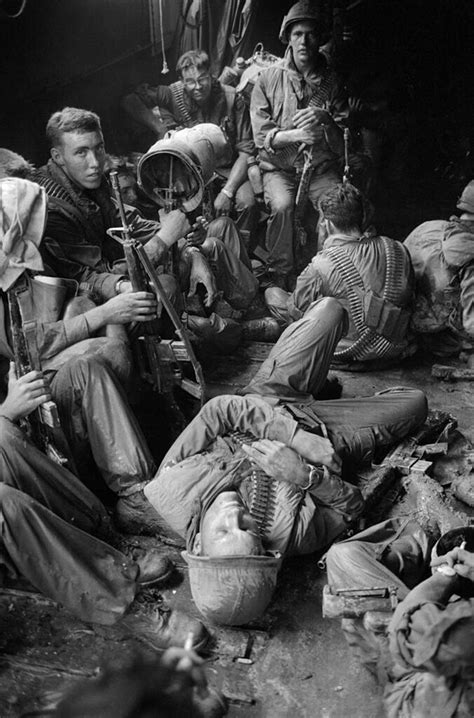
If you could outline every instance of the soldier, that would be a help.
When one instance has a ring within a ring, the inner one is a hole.
[[[303,147],[311,148],[310,171],[307,177],[307,196],[315,208],[322,193],[340,181],[339,165],[343,150],[343,133],[338,124],[344,108],[339,80],[318,50],[324,33],[323,3],[302,0],[292,6],[282,23],[279,40],[289,45],[284,60],[262,71],[256,81],[251,100],[251,118],[254,137],[263,174],[264,195],[271,212],[267,227],[266,248],[269,253],[267,261],[269,276],[272,284],[286,288],[289,274],[295,271],[293,227],[295,197],[298,181],[297,170],[302,170],[304,159]]]
[[[473,301],[474,275],[474,181],[469,181],[456,204],[461,213],[459,217],[453,216],[448,220],[433,220],[422,223],[410,233],[404,243],[410,255],[415,272],[416,296],[412,324],[423,346],[437,356],[459,355],[464,340],[472,344],[474,340],[474,305]]]

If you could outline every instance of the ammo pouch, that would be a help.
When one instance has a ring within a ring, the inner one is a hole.
[[[367,327],[391,341],[395,343],[400,343],[405,339],[410,319],[410,312],[373,293],[371,289],[364,295],[364,321]]]

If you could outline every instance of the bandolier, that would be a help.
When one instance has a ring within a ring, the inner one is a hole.
[[[338,361],[360,361],[370,357],[375,353],[379,358],[399,355],[400,345],[404,342],[410,318],[410,311],[395,304],[403,289],[406,281],[406,276],[404,272],[403,251],[402,245],[385,237],[381,237],[376,240],[381,242],[385,256],[385,279],[382,297],[378,297],[366,286],[352,260],[343,249],[336,247],[325,249],[324,253],[330,258],[335,270],[343,279],[346,289],[352,318],[359,336],[352,345],[340,351],[336,351],[334,357]]]

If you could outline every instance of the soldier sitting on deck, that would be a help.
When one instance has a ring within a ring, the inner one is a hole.
[[[153,87],[143,83],[132,93],[126,96],[121,104],[133,121],[152,132],[146,144],[133,149],[146,150],[158,139],[162,138],[170,127],[169,122],[165,126],[159,114],[164,113],[171,121],[173,129],[194,126],[200,123],[212,123],[221,127],[230,141],[231,150],[215,170],[221,179],[220,190],[214,200],[215,215],[228,214],[236,221],[239,228],[251,234],[255,232],[259,217],[259,210],[256,206],[254,194],[247,174],[248,160],[255,152],[248,108],[242,97],[231,87],[221,83],[210,74],[210,63],[208,55],[201,50],[189,50],[178,59],[176,71],[180,79],[169,86],[160,85]],[[158,115],[153,108],[159,109]]]
[[[99,116],[92,112],[76,108],[64,108],[52,115],[47,124],[47,135],[51,145],[51,160],[31,178],[46,188],[49,201],[47,223],[41,250],[44,261],[58,276],[77,280],[101,302],[121,293],[131,292],[131,287],[121,246],[107,235],[107,230],[121,225],[117,208],[113,204],[104,172],[106,155]],[[232,231],[237,232],[229,218],[223,216],[210,226],[208,240],[217,236],[210,261],[198,247],[180,243],[178,253],[182,276],[187,286],[180,287],[176,277],[168,273],[160,275],[160,279],[165,291],[177,310],[181,309],[181,291],[194,293],[199,286],[205,288],[205,307],[212,308],[220,290],[231,305],[239,309],[247,309],[256,293],[258,286],[248,269],[219,239]],[[175,209],[167,213],[162,213],[158,222],[143,219],[136,210],[131,213],[129,223],[134,238],[143,243],[146,252],[155,267],[165,267],[169,259],[169,250],[190,231],[190,225],[183,211]],[[218,266],[217,273],[223,279],[218,287],[210,265],[214,258]],[[234,287],[240,280],[240,291],[228,296],[226,290],[227,282]]]
[[[143,486],[155,471],[154,461],[122,388],[127,381],[131,367],[128,345],[120,339],[97,335],[107,326],[120,326],[132,321],[150,321],[156,314],[156,300],[153,294],[145,292],[120,293],[100,306],[69,316],[63,287],[44,275],[43,263],[39,251],[46,219],[46,193],[36,184],[24,179],[8,178],[0,181],[0,251],[2,258],[0,273],[0,354],[3,376],[14,357],[8,293],[15,292],[22,324],[30,328],[30,350],[37,355],[45,374],[37,377],[42,383],[46,382],[58,409],[60,419],[80,478],[96,490],[94,475],[97,467],[104,481],[117,498],[116,515],[123,529],[137,532],[137,522],[143,532],[156,533],[159,529],[158,517],[143,494]]]
[[[209,401],[168,451],[155,478],[145,487],[146,495],[175,534],[188,541],[186,557],[194,600],[206,618],[217,623],[241,625],[261,615],[271,598],[282,556],[314,552],[327,546],[360,515],[364,504],[358,489],[340,478],[340,467],[371,460],[376,447],[394,444],[426,420],[426,399],[421,391],[397,388],[369,398],[320,401],[313,399],[324,383],[333,352],[348,325],[344,307],[332,297],[315,302],[302,318],[287,328],[241,396],[220,396]]]
[[[389,629],[392,664],[387,671],[389,680],[385,689],[385,707],[388,718],[435,716],[439,718],[451,718],[472,715],[474,707],[473,680],[474,656],[474,529],[470,527],[453,528],[441,537],[431,552],[432,576],[426,578],[430,557],[430,542],[424,530],[414,521],[394,519],[384,522],[331,547],[327,556],[328,583],[332,590],[350,587],[364,589],[375,586],[395,586],[401,601],[392,617]],[[350,633],[359,635],[355,640],[364,661],[377,658],[362,619],[343,619],[343,628],[351,645]]]
[[[472,290],[474,286],[474,181],[470,181],[465,187],[457,203],[457,208],[462,211],[460,217],[453,216],[448,220],[435,220],[424,222],[411,232],[404,243],[411,257],[415,273],[416,289],[416,298],[412,321],[413,328],[417,333],[422,346],[438,356],[458,355],[462,346],[463,339],[474,345],[474,307]]]
[[[208,634],[201,623],[179,611],[167,612],[155,607],[147,613],[134,598],[140,587],[156,585],[168,577],[172,569],[172,563],[156,550],[134,546],[116,534],[112,527],[105,507],[72,473],[51,460],[30,441],[16,423],[52,397],[47,385],[39,372],[31,372],[17,379],[13,363],[10,369],[7,395],[0,406],[0,577],[27,579],[37,590],[65,607],[81,620],[109,626],[115,624],[132,633],[141,635],[158,648],[166,648],[171,645],[182,645],[189,633],[193,633],[195,646],[203,645]]]
[[[314,301],[321,297],[335,297],[347,308],[349,316],[349,331],[335,351],[334,366],[343,369],[365,371],[385,366],[413,353],[416,348],[410,343],[408,331],[414,286],[413,272],[408,252],[400,242],[384,237],[375,236],[372,232],[365,233],[367,204],[362,194],[354,187],[347,183],[335,186],[322,195],[319,202],[319,232],[322,249],[299,276],[294,291],[290,294],[278,288],[266,289],[265,300],[273,315],[285,323],[298,319],[309,309]]]

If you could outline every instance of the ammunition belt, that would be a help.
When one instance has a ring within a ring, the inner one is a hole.
[[[41,185],[45,190],[49,198],[59,199],[71,205],[71,197],[65,189],[54,180],[48,177],[40,171],[36,171],[34,178],[34,181]]]
[[[249,512],[257,523],[261,537],[265,536],[266,532],[272,525],[276,503],[276,482],[267,474],[252,462],[252,471],[250,477],[250,501]],[[233,431],[228,435],[240,445],[249,445],[257,439],[249,433]]]
[[[178,81],[173,83],[169,86],[173,97],[181,115],[181,119],[186,127],[191,127],[197,124],[196,120],[193,119],[186,105],[184,98],[184,87],[182,81]]]
[[[360,361],[366,359],[371,354],[375,353],[377,357],[385,357],[395,353],[398,349],[397,345],[366,325],[363,304],[359,294],[355,290],[356,286],[365,293],[366,289],[361,277],[354,264],[346,252],[340,248],[332,247],[324,251],[332,261],[335,269],[341,276],[346,286],[352,318],[359,335],[358,339],[348,347],[334,354],[334,358],[339,361]],[[383,299],[390,302],[395,302],[404,283],[403,264],[400,260],[403,249],[394,242],[385,237],[380,237],[386,260],[386,270],[383,294]]]
[[[72,219],[80,224],[87,233],[89,228],[87,219],[81,211],[75,206],[69,193],[57,182],[40,171],[36,171],[34,177],[34,181],[41,185],[46,191],[49,200],[54,200],[49,204],[49,209],[55,208],[61,210],[69,215]]]

